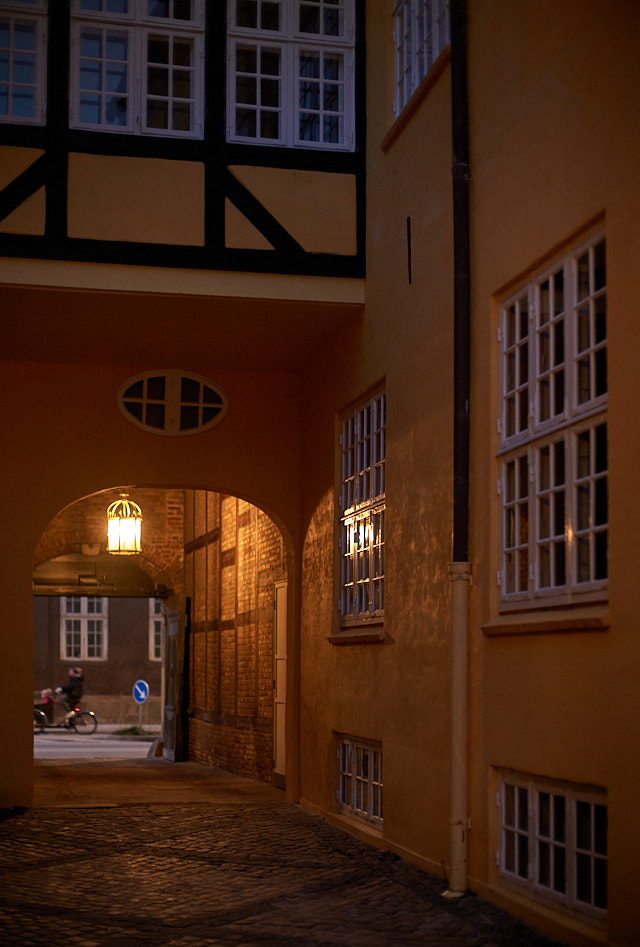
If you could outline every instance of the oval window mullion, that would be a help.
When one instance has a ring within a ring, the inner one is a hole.
[[[167,373],[166,408],[167,414],[166,429],[168,434],[176,434],[180,432],[181,382],[181,375],[176,372]]]
[[[116,401],[119,409],[127,421],[147,432],[169,436],[178,436],[199,433],[215,426],[222,421],[228,411],[228,400],[224,392],[208,378],[176,369],[144,372],[128,379],[120,386],[116,395]],[[195,424],[183,423],[182,412],[183,407],[195,409]],[[155,405],[157,409],[155,417],[147,416]]]

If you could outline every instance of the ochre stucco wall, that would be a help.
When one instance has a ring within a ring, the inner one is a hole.
[[[471,741],[469,870],[472,884],[485,896],[502,898],[493,852],[496,847],[495,767],[606,788],[608,801],[609,943],[631,944],[638,931],[632,879],[640,835],[638,808],[630,801],[640,773],[638,735],[640,700],[635,682],[640,655],[637,627],[637,576],[640,558],[637,524],[640,511],[636,484],[639,453],[633,404],[637,402],[637,364],[640,353],[638,267],[640,192],[636,179],[640,141],[636,90],[640,77],[636,47],[640,18],[634,4],[544,3],[518,5],[517,17],[507,2],[469,3],[472,180],[471,191],[473,302],[472,364],[471,625]],[[605,230],[607,243],[609,418],[609,630],[486,637],[480,626],[498,615],[498,560],[497,433],[499,370],[496,336],[499,301],[504,291],[555,258],[595,226]],[[546,929],[562,939],[590,937],[577,921],[573,933],[545,920]],[[538,925],[542,915],[513,897],[502,902]]]
[[[381,146],[390,129],[392,89],[384,83],[393,62],[389,13],[381,3],[367,9],[367,52],[376,67],[369,72],[367,221],[367,305],[362,319],[321,352],[303,377],[304,428],[315,433],[303,444],[304,522],[308,527],[304,551],[301,628],[301,796],[311,804],[335,817],[337,776],[336,743],[338,733],[382,743],[384,766],[384,825],[380,841],[441,875],[440,862],[448,860],[448,666],[448,562],[451,556],[451,447],[452,409],[450,110],[448,72],[443,72],[421,104],[412,123],[383,151]],[[339,495],[338,421],[343,411],[383,383],[387,391],[387,486],[384,643],[334,646],[327,639],[338,627],[334,575],[339,574],[334,496]],[[409,283],[407,220],[411,217],[411,279]]]
[[[80,154],[70,154],[68,172],[68,235],[77,238],[201,245],[204,241],[204,166],[196,162]]]
[[[75,499],[121,484],[212,489],[241,495],[268,510],[285,534],[289,552],[296,533],[298,512],[299,384],[294,375],[220,371],[207,364],[205,354],[201,363],[193,369],[225,388],[231,408],[223,424],[203,434],[180,438],[156,437],[127,423],[116,407],[115,393],[123,381],[152,364],[93,365],[4,363],[0,378],[0,405],[5,462],[0,473],[3,495],[15,498],[5,513],[6,534],[12,536],[11,551],[4,558],[4,578],[11,595],[3,596],[0,605],[0,676],[14,722],[0,740],[0,767],[5,774],[0,793],[0,805],[29,805],[31,790],[31,758],[30,713],[33,663],[31,578],[37,544],[53,517]],[[34,327],[47,316],[46,305],[32,316]]]

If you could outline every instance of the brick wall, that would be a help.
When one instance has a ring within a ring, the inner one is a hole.
[[[136,563],[157,583],[172,589],[178,594],[183,590],[183,501],[184,491],[179,489],[169,490],[150,488],[129,488],[130,497],[141,507],[143,516],[142,535],[142,554],[135,557]],[[70,505],[52,520],[38,543],[34,560],[34,567],[47,560],[72,553],[82,553],[84,546],[99,546],[104,553],[106,546],[106,510],[108,505],[119,497],[122,491],[118,489],[90,496]]]
[[[284,546],[279,530],[267,516],[255,507],[238,498],[196,491],[185,496],[185,594],[191,598],[191,632],[189,756],[200,762],[217,765],[232,772],[268,781],[271,777],[273,756],[273,653],[274,583],[286,577]]]
[[[133,684],[140,678],[149,682],[152,701],[145,711],[146,722],[160,722],[161,661],[151,659],[149,653],[149,610],[147,598],[111,597],[104,618],[106,628],[106,660],[64,660],[61,656],[61,598],[57,596],[34,596],[34,698],[46,687],[54,688],[67,682],[70,666],[81,665],[84,672],[84,693],[82,706],[96,711],[103,722],[125,722],[138,717],[138,710],[132,695]]]

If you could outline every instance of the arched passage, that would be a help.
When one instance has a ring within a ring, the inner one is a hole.
[[[141,677],[151,684],[153,717],[165,711],[164,733],[168,758],[188,758],[217,765],[238,774],[282,784],[286,772],[282,755],[273,766],[284,740],[282,707],[285,681],[276,672],[276,661],[285,662],[282,634],[277,655],[277,632],[283,607],[286,621],[287,549],[283,533],[267,514],[247,500],[199,488],[126,487],[98,492],[72,503],[53,518],[37,545],[34,562],[35,690],[64,680],[69,666],[81,662],[85,667],[85,691],[92,708],[111,722],[130,704],[132,682]],[[111,556],[105,551],[106,507],[125,488],[143,509],[143,547],[140,556]],[[162,654],[154,653],[155,605],[164,627]],[[280,693],[274,693],[274,679],[280,677]]]

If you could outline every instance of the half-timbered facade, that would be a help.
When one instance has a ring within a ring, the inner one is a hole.
[[[3,4],[1,31],[7,78],[0,80],[0,142],[2,149],[1,254],[9,256],[209,269],[361,277],[364,269],[364,109],[358,106],[364,87],[363,29],[356,29],[365,4],[351,0],[332,3],[289,0],[220,3],[132,0],[117,2],[17,0]]]

